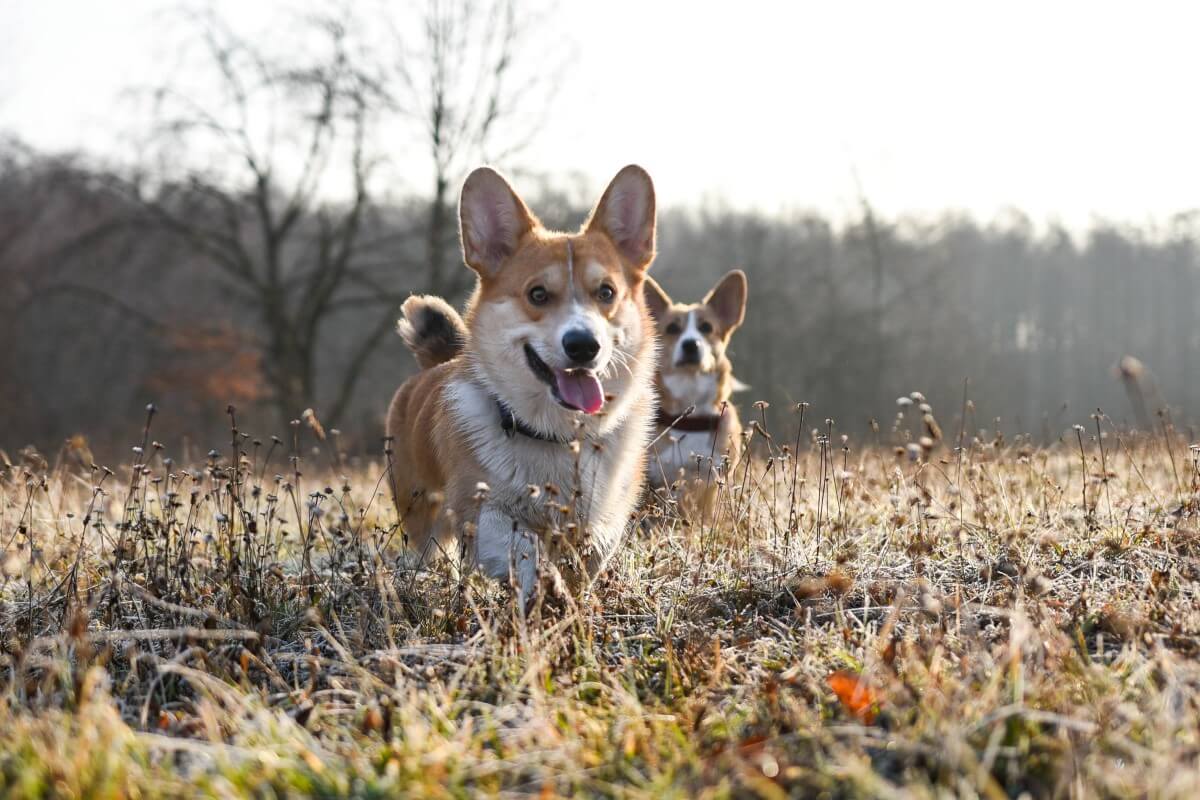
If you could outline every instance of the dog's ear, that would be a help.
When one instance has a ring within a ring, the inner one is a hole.
[[[703,299],[703,303],[713,310],[720,321],[724,335],[728,336],[741,325],[744,320],[748,289],[748,283],[745,274],[738,268],[726,274]]]
[[[502,175],[490,167],[479,167],[466,178],[460,197],[460,232],[465,263],[482,276],[492,276],[516,250],[522,238],[540,224]]]
[[[586,232],[600,231],[607,235],[623,256],[638,270],[647,269],[655,254],[656,201],[653,184],[647,172],[638,165],[630,165],[623,168],[611,181],[585,225]]]
[[[647,276],[644,282],[644,296],[647,307],[653,317],[657,320],[661,320],[664,314],[672,303],[671,299],[658,283],[651,277]]]

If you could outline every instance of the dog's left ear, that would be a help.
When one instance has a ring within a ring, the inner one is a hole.
[[[604,232],[625,258],[638,270],[646,269],[655,256],[655,234],[656,204],[653,184],[647,172],[637,164],[625,167],[613,178],[585,225],[586,232]]]
[[[672,303],[671,299],[658,283],[651,277],[647,276],[644,282],[644,295],[647,307],[653,317],[657,320],[661,320],[664,314]]]
[[[705,297],[702,302],[714,311],[720,321],[724,335],[728,336],[741,325],[744,319],[748,290],[748,283],[744,272],[739,269],[735,269],[726,274]]]

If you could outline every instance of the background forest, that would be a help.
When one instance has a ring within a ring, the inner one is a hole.
[[[589,177],[538,170],[537,138],[561,95],[553,53],[529,50],[544,22],[516,3],[427,3],[401,35],[385,16],[333,6],[291,19],[274,42],[245,38],[211,9],[172,15],[187,67],[129,90],[125,129],[133,158],[42,151],[10,135],[0,140],[0,448],[31,446],[50,453],[79,433],[100,453],[128,440],[150,400],[166,411],[158,435],[207,450],[225,428],[224,409],[232,402],[257,431],[280,431],[310,407],[351,451],[376,452],[388,395],[415,366],[392,331],[398,305],[411,292],[435,292],[461,303],[471,287],[457,245],[456,191],[465,172],[484,160],[506,169],[547,224],[576,226],[599,187]],[[768,400],[775,416],[803,401],[844,430],[868,432],[872,418],[887,426],[895,397],[919,389],[948,414],[960,408],[967,379],[975,410],[968,427],[1030,433],[1049,440],[1100,406],[1116,420],[1145,425],[1165,405],[1184,423],[1200,398],[1200,375],[1192,364],[1197,341],[1197,216],[1185,212],[1162,224],[1093,223],[1085,230],[1032,220],[1016,210],[990,220],[962,213],[889,218],[876,212],[862,188],[852,213],[752,210],[709,197],[660,213],[660,255],[652,273],[678,298],[695,299],[731,266],[750,275],[749,316],[732,349],[739,377],[753,388],[738,401]]]

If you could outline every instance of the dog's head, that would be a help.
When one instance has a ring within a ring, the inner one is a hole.
[[[689,305],[674,302],[658,283],[648,277],[645,283],[647,305],[656,322],[660,343],[660,370],[664,375],[674,373],[696,374],[713,372],[726,361],[726,349],[733,332],[743,323],[747,297],[747,278],[741,270],[733,270],[726,274],[708,293],[701,302]]]
[[[627,166],[617,174],[578,233],[570,235],[547,231],[501,175],[488,167],[476,169],[465,182],[459,203],[463,257],[480,278],[466,315],[470,336],[467,354],[474,371],[526,422],[546,432],[562,432],[580,421],[591,430],[606,429],[605,419],[618,419],[637,387],[650,384],[654,333],[645,305],[643,283],[655,251],[655,194],[649,175],[641,167]]]

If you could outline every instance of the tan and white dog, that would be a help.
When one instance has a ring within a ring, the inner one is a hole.
[[[387,431],[393,442],[392,489],[409,544],[424,558],[457,539],[465,568],[475,566],[491,577],[512,580],[523,603],[532,597],[541,576],[560,576],[568,589],[578,589],[596,575],[617,547],[639,501],[654,410],[655,327],[645,305],[644,279],[655,253],[655,194],[649,175],[638,166],[627,166],[615,176],[582,228],[575,235],[546,231],[502,176],[488,167],[476,169],[465,181],[459,205],[464,262],[477,274],[477,285],[462,317],[440,298],[418,295],[405,301],[399,331],[423,368],[397,390],[388,412]]]
[[[698,304],[676,304],[652,277],[645,281],[646,303],[655,319],[660,339],[659,369],[656,378],[660,404],[657,420],[658,429],[648,466],[652,484],[678,502],[685,513],[698,507],[706,519],[710,518],[719,478],[723,476],[723,464],[733,464],[738,457],[742,427],[736,408],[730,402],[733,392],[742,386],[734,377],[727,350],[731,336],[744,320],[748,286],[745,274],[740,269],[727,273]]]

